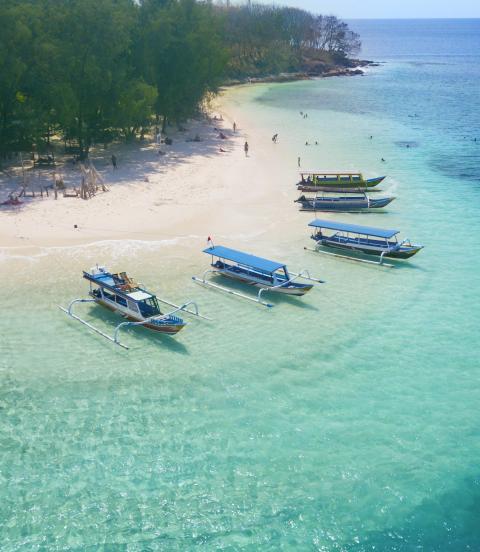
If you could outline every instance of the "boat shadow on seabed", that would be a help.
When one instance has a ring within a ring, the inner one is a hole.
[[[269,294],[267,287],[263,295],[263,299],[275,306],[284,303],[307,310],[318,311],[319,309],[311,304],[301,297],[286,295],[282,295],[270,292]],[[228,287],[234,291],[247,295],[251,295],[252,299],[257,297],[259,289],[244,283],[228,280]],[[212,274],[212,281],[221,285],[225,283],[225,278],[218,274]],[[235,297],[232,297],[233,300],[238,301]]]
[[[338,261],[345,261],[345,264],[352,266],[352,265],[368,269],[377,271],[382,268],[387,271],[391,270],[392,274],[396,273],[399,271],[409,271],[411,270],[423,272],[428,272],[428,269],[421,265],[411,261],[407,262],[397,259],[385,258],[385,264],[378,264],[372,256],[352,252],[347,255],[345,254],[338,253],[335,258],[328,259],[328,257],[322,255],[322,259],[335,263]],[[319,250],[320,253],[324,252],[329,253],[328,248]]]

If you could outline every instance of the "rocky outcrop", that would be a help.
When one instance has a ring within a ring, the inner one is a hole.
[[[321,60],[305,59],[300,66],[299,71],[291,72],[286,72],[249,78],[231,80],[224,84],[230,86],[248,83],[274,83],[289,82],[301,80],[306,80],[314,78],[323,78],[337,76],[352,76],[363,75],[364,71],[360,67],[377,66],[380,64],[366,60],[356,60],[346,58],[337,63],[327,62]]]

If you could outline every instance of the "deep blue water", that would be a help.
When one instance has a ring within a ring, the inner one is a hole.
[[[417,58],[425,59],[430,57],[433,63],[437,57],[439,63],[446,63],[446,58],[465,58],[472,58],[478,61],[480,54],[480,19],[434,19],[362,20],[348,20],[350,28],[360,34],[362,44],[361,57],[378,61],[400,59],[405,59],[413,62]]]
[[[371,91],[376,97],[375,107],[379,112],[400,117],[404,115],[418,115],[420,119],[411,122],[436,135],[444,146],[446,140],[450,142],[448,149],[440,147],[434,152],[432,162],[439,170],[455,178],[480,181],[480,19],[439,20],[356,20],[350,22],[351,28],[360,34],[362,39],[361,57],[378,61],[386,61],[396,66],[394,78],[389,83],[382,83],[383,91]],[[355,108],[363,109],[362,103]]]

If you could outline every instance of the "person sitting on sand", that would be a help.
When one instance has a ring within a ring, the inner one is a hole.
[[[224,140],[227,139],[226,135],[222,132],[220,132],[219,137]]]

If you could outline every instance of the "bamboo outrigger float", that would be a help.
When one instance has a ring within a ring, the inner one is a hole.
[[[297,184],[298,189],[305,192],[328,191],[344,193],[352,192],[356,192],[373,188],[383,181],[386,176],[365,179],[362,173],[351,173],[347,172],[337,173],[309,172],[300,172],[301,179]]]
[[[127,349],[130,348],[119,341],[119,333],[121,329],[131,326],[142,326],[155,332],[170,335],[174,335],[183,329],[187,323],[175,313],[184,312],[208,320],[208,318],[199,314],[198,307],[194,301],[189,301],[181,305],[177,305],[169,301],[161,299],[145,289],[141,284],[137,283],[124,272],[116,274],[108,272],[105,267],[97,266],[88,271],[83,271],[83,277],[90,282],[89,299],[72,299],[67,309],[59,305],[60,309],[73,318],[120,347]],[[96,303],[128,319],[117,325],[112,337],[80,317],[73,313],[73,306],[79,303]],[[167,313],[162,313],[159,306],[159,302],[175,308]],[[191,305],[193,310],[188,309]]]
[[[299,273],[289,272],[285,264],[273,261],[221,246],[212,245],[202,251],[212,256],[211,268],[207,269],[201,278],[195,276],[191,277],[197,283],[229,294],[261,304],[267,307],[273,307],[274,305],[263,300],[263,294],[268,291],[287,295],[302,296],[311,290],[314,284],[307,284],[294,281],[301,278],[316,283],[325,283],[321,280],[311,277],[306,269]],[[220,275],[230,279],[245,283],[259,289],[257,296],[250,296],[230,289],[207,280],[207,274]]]
[[[395,259],[408,259],[420,251],[424,245],[412,244],[408,238],[398,243],[397,236],[400,230],[376,228],[320,219],[316,219],[308,224],[315,229],[311,237],[316,243],[315,249],[305,248],[310,250],[324,253],[338,257],[346,257],[352,260],[387,266],[395,266],[384,263],[384,258]],[[367,260],[350,255],[355,254],[380,257],[378,261]],[[321,249],[321,247],[333,249],[338,253],[327,252]],[[332,234],[324,233],[324,229],[335,232]]]

